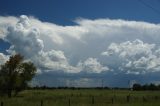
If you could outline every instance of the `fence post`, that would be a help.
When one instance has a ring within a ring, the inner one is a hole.
[[[130,95],[128,95],[127,98],[127,102],[131,101],[130,100]]]
[[[3,106],[3,101],[1,101],[1,106]]]
[[[41,106],[43,106],[43,100],[41,100]]]
[[[114,98],[113,97],[111,99],[113,105],[114,101]]]
[[[68,103],[69,101],[69,106],[71,105],[70,101],[70,97],[69,99]]]
[[[158,96],[155,96],[155,100],[158,100]]]
[[[147,102],[147,100],[143,95],[143,102]]]
[[[94,104],[94,96],[92,96],[92,104]]]

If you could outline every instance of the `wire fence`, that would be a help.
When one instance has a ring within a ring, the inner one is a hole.
[[[148,102],[149,103],[157,101],[157,102],[160,101],[160,96],[145,96],[139,97],[128,95],[124,97],[119,97],[115,95],[112,97],[107,98],[103,97],[101,97],[103,100],[105,99],[105,101],[101,101],[100,100],[100,96],[98,97],[99,96],[94,96],[90,95],[92,96],[88,96],[88,100],[89,100],[88,102],[89,106],[97,106],[94,104],[101,104],[102,102],[106,104],[110,104],[125,103],[130,103],[139,102],[144,103]],[[75,106],[76,103],[75,102],[74,95],[71,99],[71,97],[65,97],[65,106]],[[47,100],[40,100],[38,104],[40,105],[35,104],[37,105],[34,106],[46,106],[45,101]],[[0,106],[7,106],[4,104],[7,104],[3,101],[1,101],[0,104]],[[81,102],[80,100],[79,102]],[[25,106],[24,104],[23,106]],[[60,102],[60,99],[59,100]],[[54,103],[53,104],[54,106]]]

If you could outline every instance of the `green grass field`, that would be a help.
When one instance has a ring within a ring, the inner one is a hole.
[[[64,89],[57,89],[55,90],[27,90],[22,92],[16,97],[9,98],[5,97],[1,97],[0,100],[4,102],[4,105],[2,106],[41,106],[41,100],[43,100],[43,106],[160,106],[160,91],[141,91],[113,90],[107,90],[87,89],[76,90]]]

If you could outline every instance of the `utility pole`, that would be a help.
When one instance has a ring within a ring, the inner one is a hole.
[[[102,86],[100,87],[104,88],[104,80],[102,78],[101,82]]]

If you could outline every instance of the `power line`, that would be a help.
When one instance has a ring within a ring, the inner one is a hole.
[[[158,0],[157,1],[159,4],[160,2],[159,0]]]
[[[156,9],[142,0],[138,0],[140,3],[149,8],[153,11],[160,15],[160,11]]]

